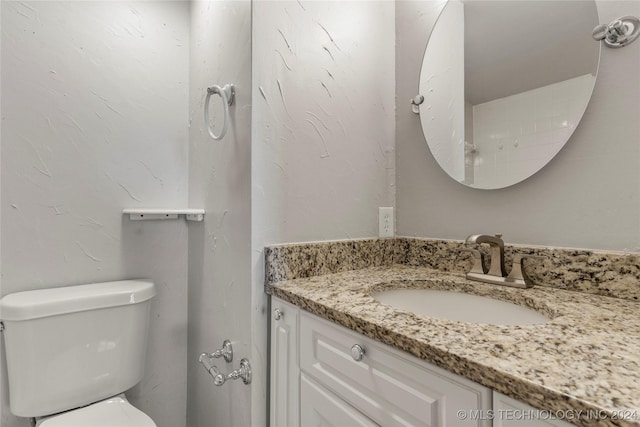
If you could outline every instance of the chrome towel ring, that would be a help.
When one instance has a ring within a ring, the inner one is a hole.
[[[221,88],[220,86],[216,85],[207,88],[207,93],[205,101],[204,118],[209,135],[215,140],[221,140],[226,134],[230,120],[229,107],[234,104],[235,94],[235,85],[231,84],[227,84]],[[213,130],[209,114],[209,109],[210,99],[213,94],[218,94],[222,99],[224,111],[223,116],[223,125],[220,134],[216,135]]]

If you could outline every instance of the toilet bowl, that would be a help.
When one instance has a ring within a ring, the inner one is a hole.
[[[156,427],[151,418],[128,402],[123,393],[135,386],[142,379],[146,357],[147,340],[150,323],[150,304],[156,293],[154,283],[144,280],[122,281],[43,289],[9,294],[0,299],[0,318],[2,322],[8,375],[10,410],[15,416],[33,418],[39,427]]]
[[[157,427],[152,419],[143,412],[136,408],[127,401],[124,395],[119,395],[84,407],[59,414],[39,419],[36,422],[36,427],[85,427],[89,426],[94,427]]]

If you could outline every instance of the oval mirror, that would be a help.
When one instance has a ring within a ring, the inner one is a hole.
[[[534,174],[554,157],[572,135],[584,113],[594,88],[600,56],[600,44],[591,38],[593,28],[599,23],[595,0],[553,1],[525,0],[515,1],[449,0],[435,25],[426,48],[421,71],[419,91],[425,100],[419,106],[421,125],[430,150],[441,167],[455,180],[470,187],[481,189],[503,188],[517,183]]]

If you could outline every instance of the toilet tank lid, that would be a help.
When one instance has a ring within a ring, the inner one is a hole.
[[[19,321],[46,317],[82,311],[140,303],[154,297],[156,293],[154,283],[148,280],[126,280],[44,289],[20,292],[7,295],[0,299],[0,320]]]

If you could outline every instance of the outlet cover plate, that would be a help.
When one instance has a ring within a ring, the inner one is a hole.
[[[394,207],[379,207],[379,237],[383,238],[386,237],[394,237],[395,233]]]

